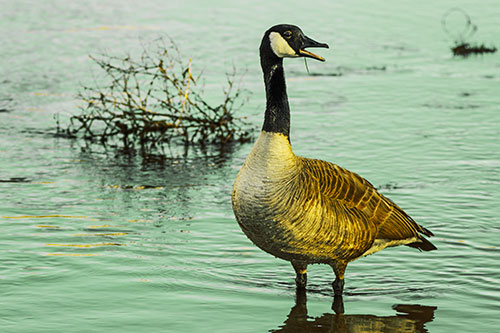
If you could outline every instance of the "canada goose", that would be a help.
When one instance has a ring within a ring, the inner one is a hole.
[[[308,57],[322,61],[326,59],[306,50],[311,47],[329,48],[327,44],[317,42],[305,36],[298,26],[283,24],[272,27],[265,32],[260,47],[260,59],[265,83],[267,103],[262,131],[237,176],[233,188],[232,197],[233,209],[237,220],[243,231],[253,243],[263,250],[279,258],[290,261],[296,273],[297,288],[305,288],[307,280],[306,269],[308,264],[323,263],[331,266],[336,276],[333,285],[335,295],[342,295],[345,269],[348,262],[392,246],[405,245],[426,251],[435,250],[435,246],[421,235],[433,236],[432,232],[418,224],[398,206],[375,189],[372,184],[355,173],[329,162],[296,156],[292,151],[289,138],[290,114],[283,67],[283,58]]]

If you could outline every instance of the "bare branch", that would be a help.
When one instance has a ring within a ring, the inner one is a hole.
[[[247,101],[241,97],[247,92],[240,88],[241,80],[235,85],[236,71],[233,65],[232,72],[226,74],[227,80],[222,103],[216,106],[209,105],[202,97],[202,89],[195,84],[200,80],[201,74],[194,76],[191,71],[192,60],[184,61],[176,44],[172,41],[167,45],[164,39],[159,39],[153,52],[144,46],[138,61],[130,56],[122,57],[104,55],[89,57],[105,72],[108,83],[103,87],[92,87],[84,86],[79,96],[85,103],[81,115],[71,117],[67,133],[73,135],[81,133],[85,139],[104,144],[110,140],[119,139],[125,148],[131,148],[135,145],[140,145],[142,152],[157,148],[161,149],[161,145],[175,139],[180,139],[186,145],[197,143],[203,146],[209,143],[224,144],[235,141],[245,142],[250,139],[249,131],[244,129],[247,125],[243,119],[234,116],[234,111]]]

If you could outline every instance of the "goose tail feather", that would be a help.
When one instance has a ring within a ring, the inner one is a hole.
[[[410,247],[419,249],[421,251],[428,251],[437,250],[437,247],[424,237],[421,236],[419,237],[420,241],[408,244],[406,245]]]

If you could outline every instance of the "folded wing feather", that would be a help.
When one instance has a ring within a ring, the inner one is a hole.
[[[331,163],[320,160],[301,158],[304,171],[319,182],[320,191],[326,196],[343,203],[345,207],[350,209],[354,208],[365,214],[367,218],[375,224],[379,229],[375,239],[400,240],[414,238],[416,237],[421,240],[426,240],[419,233],[429,236],[434,235],[429,231],[418,224],[398,206],[388,198],[378,192],[370,182],[355,173]]]

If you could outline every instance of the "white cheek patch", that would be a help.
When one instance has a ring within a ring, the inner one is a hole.
[[[292,49],[288,43],[279,33],[275,32],[271,32],[269,36],[272,51],[279,57],[281,58],[288,57],[298,57],[299,55]]]

